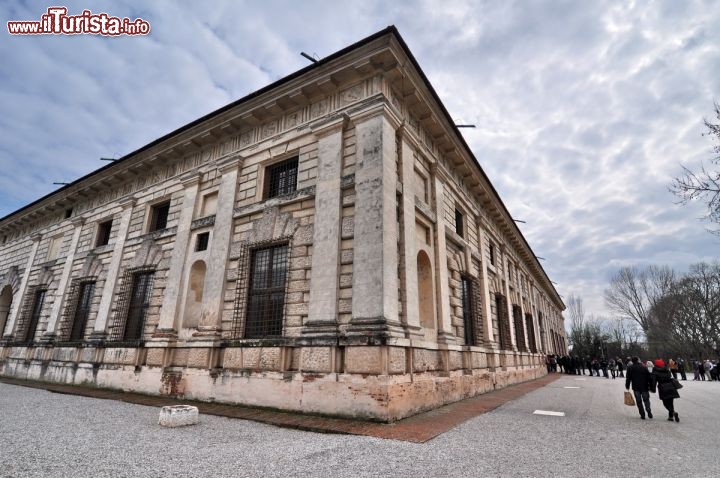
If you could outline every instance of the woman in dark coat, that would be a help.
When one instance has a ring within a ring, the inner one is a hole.
[[[672,381],[672,375],[662,359],[657,359],[654,364],[653,373],[657,386],[657,390],[659,397],[668,411],[669,416],[668,420],[671,421],[679,422],[679,415],[674,409],[674,399],[681,398]]]

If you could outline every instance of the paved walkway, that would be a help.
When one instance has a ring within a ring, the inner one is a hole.
[[[549,384],[562,376],[561,374],[550,374],[542,378],[515,385],[454,403],[389,424],[349,419],[333,418],[224,404],[188,401],[156,396],[79,386],[30,381],[1,377],[0,381],[10,384],[42,389],[50,392],[113,400],[142,405],[159,407],[168,405],[189,404],[197,406],[201,414],[205,414],[256,421],[281,427],[292,428],[309,431],[361,435],[420,443],[426,442],[472,418],[495,409],[503,404]]]

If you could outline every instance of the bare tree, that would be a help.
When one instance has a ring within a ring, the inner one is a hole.
[[[632,267],[623,267],[611,279],[609,288],[605,292],[605,301],[609,308],[618,314],[620,318],[632,320],[637,323],[646,335],[649,329],[651,311],[659,300],[670,292],[675,282],[675,272],[667,266],[656,266],[652,265],[644,268]]]
[[[704,118],[704,123],[708,130],[704,135],[711,136],[716,143],[713,147],[714,156],[710,161],[713,166],[709,170],[702,163],[698,172],[694,171],[683,165],[683,171],[681,175],[673,180],[668,189],[679,198],[682,205],[695,200],[704,200],[707,205],[707,213],[705,219],[714,224],[720,224],[720,124],[714,124]],[[720,120],[720,105],[714,101],[714,109],[716,116]],[[720,229],[710,230],[715,234],[720,234]]]
[[[584,325],[585,320],[585,316],[583,304],[582,297],[576,296],[573,292],[569,297],[567,301],[567,308],[570,320],[571,329],[582,329]]]

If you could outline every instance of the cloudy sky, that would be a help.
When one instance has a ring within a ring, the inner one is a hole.
[[[713,99],[720,101],[720,1],[683,1],[515,1],[308,1],[104,2],[64,1],[71,15],[86,9],[114,16],[145,19],[152,27],[147,37],[53,36],[4,36],[0,44],[0,218],[55,189],[52,182],[69,182],[106,164],[99,157],[119,157],[191,121],[307,65],[300,50],[324,57],[391,24],[396,25],[456,122],[477,124],[477,129],[464,131],[465,137],[513,216],[526,222],[521,229],[565,299],[572,293],[583,297],[587,313],[606,314],[602,295],[612,274],[625,264],[667,264],[683,272],[690,263],[717,258],[720,242],[706,231],[702,205],[678,206],[666,187],[684,164],[694,169],[712,157],[712,142],[703,135],[703,118],[713,119]],[[0,21],[38,19],[53,2],[0,2]]]

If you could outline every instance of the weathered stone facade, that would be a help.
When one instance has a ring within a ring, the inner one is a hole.
[[[69,383],[387,421],[545,374],[544,354],[566,351],[561,299],[396,30],[391,27],[182,128],[0,220],[0,373],[5,376]]]

